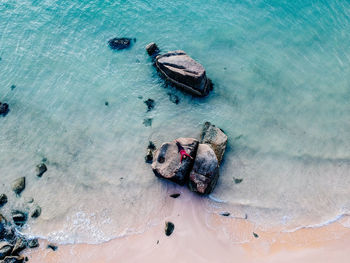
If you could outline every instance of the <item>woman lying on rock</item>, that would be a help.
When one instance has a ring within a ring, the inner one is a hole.
[[[185,150],[177,140],[175,140],[176,144],[178,148],[178,152],[180,153],[181,157],[180,163],[181,162],[182,164],[183,157],[184,159],[188,157],[192,159],[194,159],[188,154],[187,154]]]

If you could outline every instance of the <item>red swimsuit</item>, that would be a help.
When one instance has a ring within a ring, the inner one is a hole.
[[[178,150],[181,156],[180,162],[182,162],[184,156],[192,158],[189,154],[187,154],[185,150],[177,140],[176,143],[177,147],[178,145]]]

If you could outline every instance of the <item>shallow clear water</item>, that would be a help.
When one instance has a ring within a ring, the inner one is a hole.
[[[99,242],[134,231],[141,231],[148,225],[157,221],[153,214],[161,214],[167,189],[173,187],[154,177],[150,168],[144,161],[145,149],[149,140],[155,141],[158,146],[164,141],[187,136],[198,136],[203,121],[211,121],[228,133],[229,142],[218,186],[208,202],[208,210],[202,212],[229,210],[233,213],[246,214],[253,223],[266,226],[282,225],[288,230],[307,225],[320,225],[349,212],[350,204],[350,60],[350,4],[345,1],[314,1],[310,4],[303,1],[88,1],[77,3],[70,1],[5,1],[0,3],[0,101],[9,103],[11,111],[6,117],[0,117],[0,191],[8,194],[11,204],[2,209],[5,215],[11,207],[31,208],[23,201],[31,196],[44,209],[39,219],[29,221],[27,232],[62,242]],[[214,91],[205,99],[193,98],[163,84],[157,75],[144,48],[152,40],[164,51],[182,49],[205,66],[208,74],[215,84]],[[115,52],[107,47],[107,41],[116,36],[137,38],[131,49]],[[10,191],[11,181],[20,176],[27,176],[27,187],[19,200]],[[40,179],[35,176],[35,166],[47,157],[48,172]],[[155,99],[155,109],[148,113],[143,101],[149,98]],[[177,94],[181,100],[179,106],[170,102],[168,93]],[[143,122],[145,118],[153,118],[152,126],[146,128]],[[242,183],[235,184],[233,178],[243,179]]]

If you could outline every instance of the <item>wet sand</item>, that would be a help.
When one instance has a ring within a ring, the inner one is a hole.
[[[151,227],[141,234],[137,234],[115,239],[105,243],[96,245],[90,244],[58,245],[58,251],[53,251],[46,248],[48,242],[41,240],[39,249],[26,252],[31,262],[55,263],[62,262],[88,263],[131,262],[258,262],[333,262],[342,263],[349,262],[347,250],[350,244],[350,229],[345,227],[341,223],[349,219],[345,217],[339,221],[323,227],[304,229],[289,233],[281,233],[277,231],[264,232],[245,219],[236,219],[209,213],[207,217],[200,216],[199,209],[205,209],[203,199],[181,189],[182,193],[178,199],[167,197],[167,205],[165,209],[163,222]],[[168,237],[164,234],[164,221],[172,221],[175,225],[175,229],[172,235]],[[168,193],[179,192],[173,190]]]

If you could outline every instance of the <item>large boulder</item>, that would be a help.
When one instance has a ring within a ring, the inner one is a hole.
[[[180,138],[176,140],[182,145],[182,146],[186,151],[193,159],[189,158],[185,158],[181,163],[180,160],[180,155],[175,141],[163,143],[159,149],[156,152],[153,159],[152,168],[156,176],[168,179],[177,183],[183,186],[188,180],[188,176],[193,166],[194,161],[199,143],[198,140],[191,138]]]
[[[209,93],[210,87],[210,82],[207,77],[204,67],[200,64],[187,55],[184,51],[179,50],[177,51],[172,51],[162,55],[157,56],[155,62],[157,69],[161,72],[164,77],[178,87],[181,88],[190,93],[197,96],[205,96]]]
[[[215,153],[220,164],[223,158],[224,153],[225,153],[227,141],[227,137],[222,130],[216,127],[209,122],[206,122],[203,126],[203,128],[201,134],[201,139],[200,143],[204,144],[208,144],[211,146]]]
[[[209,145],[205,144],[199,144],[197,153],[195,161],[193,167],[192,171],[190,172],[189,181],[189,186],[190,190],[196,192],[200,194],[209,194],[214,188],[217,182],[219,175],[219,164],[216,155],[213,150]]]

